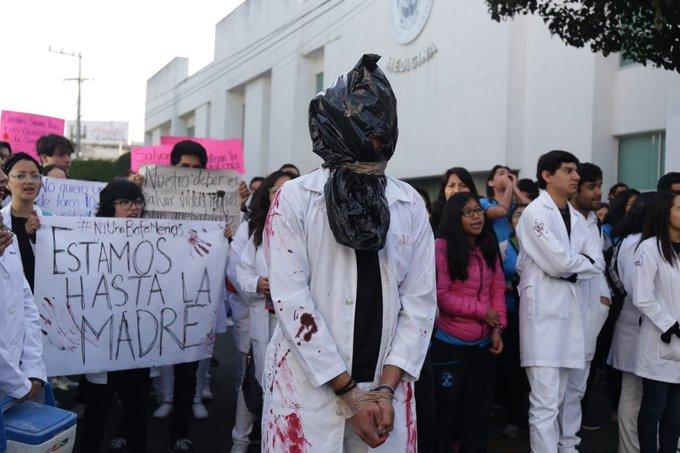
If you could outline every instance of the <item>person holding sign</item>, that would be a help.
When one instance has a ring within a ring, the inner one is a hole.
[[[34,287],[34,280],[35,260],[34,249],[37,230],[40,226],[40,216],[45,215],[52,215],[34,204],[41,187],[41,166],[35,159],[26,153],[21,152],[12,155],[3,166],[3,170],[9,177],[8,189],[12,196],[11,203],[0,211],[5,225],[14,232],[16,236],[18,249],[20,251],[24,274],[32,291]]]
[[[36,145],[37,152],[43,164],[46,165],[54,164],[68,171],[71,165],[71,155],[74,151],[74,146],[72,142],[65,137],[55,134],[49,134],[41,137],[37,140]]]
[[[264,230],[263,242],[269,261],[269,285],[278,321],[265,358],[262,450],[271,452],[308,451],[331,452],[358,452],[381,446],[380,451],[416,451],[417,433],[413,382],[418,379],[431,337],[436,307],[434,240],[423,199],[415,189],[383,172],[395,149],[398,134],[396,98],[385,75],[377,66],[378,55],[364,55],[354,68],[310,102],[309,122],[314,152],[324,159],[323,168],[284,184],[273,201]]]
[[[0,310],[3,314],[0,318],[0,400],[8,396],[20,401],[24,401],[37,395],[47,380],[45,366],[42,357],[42,338],[40,327],[38,310],[34,302],[32,293],[26,280],[23,276],[22,265],[19,253],[10,233],[0,219]],[[4,196],[8,177],[0,169],[0,199]]]
[[[109,442],[111,451],[141,453],[146,451],[147,416],[150,387],[149,368],[140,368],[88,375],[85,395],[86,401],[86,408],[82,423],[83,427],[80,452],[96,452],[100,451],[109,410],[112,404],[114,392],[118,395],[122,403],[122,416],[119,434]],[[115,179],[101,191],[97,217],[137,218],[141,217],[145,203],[141,188],[135,184],[124,179]],[[123,297],[118,292],[114,297]],[[117,305],[120,301],[112,301]]]

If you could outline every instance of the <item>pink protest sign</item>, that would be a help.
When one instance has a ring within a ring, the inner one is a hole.
[[[208,155],[208,169],[222,169],[233,170],[241,174],[245,173],[245,168],[243,156],[243,147],[241,139],[229,139],[223,140],[207,138],[181,137],[165,136],[161,138],[161,145],[172,145],[184,140],[191,140],[200,144],[205,148]]]
[[[0,118],[0,140],[10,142],[13,152],[25,152],[37,158],[35,143],[42,135],[51,134],[64,135],[65,120],[41,115],[8,111],[2,111]]]
[[[172,150],[172,146],[161,145],[161,146],[132,147],[131,152],[131,170],[135,172],[139,171],[139,168],[145,165],[159,165],[170,166],[170,155]]]

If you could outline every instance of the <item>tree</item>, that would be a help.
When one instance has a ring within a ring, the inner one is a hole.
[[[606,56],[613,52],[621,52],[624,57],[645,65],[651,63],[669,70],[680,71],[680,1],[675,0],[486,0],[493,20],[499,21],[519,15],[538,14],[548,26],[551,33],[558,35],[566,44],[580,48],[589,45],[594,52],[601,52]]]

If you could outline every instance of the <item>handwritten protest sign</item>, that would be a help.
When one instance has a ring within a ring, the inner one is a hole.
[[[44,217],[37,233],[35,299],[39,309],[43,340],[43,356],[50,376],[68,375],[165,365],[198,360],[212,356],[216,311],[222,291],[227,241],[223,236],[224,224],[217,222],[202,222],[112,218]]]
[[[206,138],[182,137],[170,136],[163,136],[161,139],[161,145],[166,145],[173,146],[180,141],[191,140],[201,144],[206,150],[208,157],[207,169],[222,169],[233,170],[240,174],[245,173],[245,168],[243,154],[243,145],[241,139],[227,139],[225,140]]]
[[[78,180],[43,177],[43,183],[35,204],[44,209],[57,216],[81,217],[88,217],[95,216],[98,208],[99,200],[99,194],[105,186],[105,183]]]
[[[131,171],[138,172],[141,167],[147,165],[170,165],[170,157],[172,149],[172,146],[162,146],[131,147]]]
[[[236,139],[220,140],[216,139],[185,137],[161,137],[161,146],[133,147],[131,151],[131,170],[137,172],[143,165],[170,165],[170,156],[173,146],[178,142],[185,140],[192,140],[202,145],[206,150],[208,157],[207,169],[216,169],[233,170],[240,174],[245,173],[245,168],[243,156],[243,149],[242,140]]]
[[[146,166],[141,169],[141,173],[144,177],[143,189],[146,201],[146,217],[155,218],[206,220],[226,221],[227,225],[233,226],[237,224],[240,214],[240,200],[238,194],[239,176],[232,171],[193,169],[180,167]]]
[[[9,142],[14,153],[20,152],[25,152],[37,158],[35,143],[42,135],[51,134],[63,135],[65,120],[46,116],[26,113],[7,111],[3,111],[0,115],[0,140]]]

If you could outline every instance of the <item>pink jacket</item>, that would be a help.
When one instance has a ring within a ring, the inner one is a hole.
[[[447,255],[447,243],[445,239],[437,239],[435,243],[436,251],[437,289],[437,298],[439,310],[439,315],[435,325],[448,334],[465,341],[476,341],[489,336],[492,328],[484,322],[489,306],[498,312],[502,326],[507,324],[505,298],[505,279],[500,259],[497,260],[494,270],[488,267],[480,250],[476,248],[471,253],[468,271],[468,279],[464,281],[457,280],[452,281],[450,277]]]

